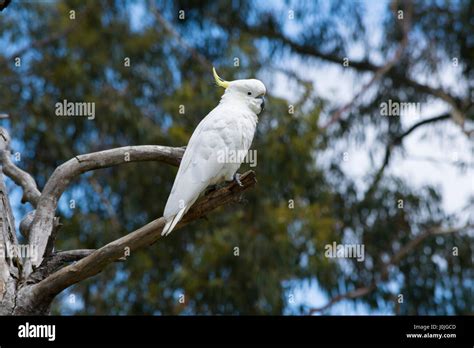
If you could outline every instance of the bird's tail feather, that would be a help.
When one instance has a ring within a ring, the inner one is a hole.
[[[180,211],[167,222],[164,227],[161,234],[162,236],[166,236],[170,234],[176,225],[182,218],[186,210],[186,207],[183,207]]]
[[[172,219],[167,222],[166,223],[162,231],[161,235],[164,236],[168,230],[173,221],[174,216]]]

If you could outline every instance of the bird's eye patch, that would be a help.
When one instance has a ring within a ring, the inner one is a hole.
[[[249,96],[253,94],[250,92],[247,93]]]

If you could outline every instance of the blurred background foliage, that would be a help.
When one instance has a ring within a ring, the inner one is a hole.
[[[15,141],[13,151],[21,152],[20,166],[31,173],[42,188],[55,167],[78,154],[127,145],[156,144],[183,147],[200,120],[216,105],[223,90],[214,87],[210,71],[213,64],[226,80],[257,76],[268,85],[267,109],[261,116],[253,147],[258,150],[257,187],[245,195],[247,202],[221,208],[203,220],[197,221],[85,282],[73,286],[54,301],[53,314],[263,314],[308,313],[309,308],[290,302],[291,296],[304,281],[317,280],[318,291],[330,297],[376,284],[368,293],[352,300],[374,310],[404,314],[464,314],[474,312],[473,294],[472,235],[464,231],[428,237],[395,264],[385,264],[406,245],[431,229],[449,227],[459,221],[459,216],[444,212],[441,193],[434,187],[412,187],[411,183],[386,174],[375,180],[378,164],[365,176],[370,193],[361,192],[353,178],[343,170],[343,149],[365,139],[367,126],[377,129],[374,147],[382,149],[405,130],[398,117],[380,117],[379,103],[389,100],[433,101],[440,98],[410,81],[418,74],[438,75],[453,56],[458,57],[463,70],[455,101],[472,121],[474,3],[470,1],[416,1],[412,7],[412,28],[418,43],[409,42],[397,64],[375,84],[371,94],[331,127],[320,127],[328,118],[327,110],[341,104],[336,100],[325,100],[316,94],[312,82],[292,73],[285,62],[295,62],[302,70],[325,63],[342,68],[342,61],[354,46],[364,47],[356,60],[360,63],[350,73],[362,77],[374,72],[371,63],[374,54],[381,65],[397,49],[402,34],[392,9],[405,9],[407,3],[385,3],[382,44],[374,47],[364,19],[371,1],[183,1],[117,1],[16,1],[0,14],[0,110],[11,115],[6,123]],[[158,163],[135,163],[87,174],[72,185],[63,197],[59,213],[64,224],[56,247],[61,250],[99,247],[161,215],[177,169]],[[328,259],[324,255],[324,245],[334,242],[365,243],[365,261]],[[96,119],[55,117],[56,101],[95,101]],[[32,208],[15,204],[18,217]],[[295,22],[288,23],[288,9],[294,11]],[[187,303],[180,304],[177,297],[184,292]],[[441,269],[435,258],[445,260],[447,266]],[[404,303],[397,304],[397,294],[404,294]],[[275,92],[278,88],[288,92],[287,98]],[[67,205],[72,198],[77,202],[74,210]],[[460,249],[458,257],[451,254],[454,246]],[[15,66],[15,57],[21,57],[21,67]],[[179,105],[185,105],[185,115],[179,113]],[[404,201],[404,209],[398,209],[399,199]],[[294,105],[294,114],[289,113],[289,104]],[[131,67],[123,65],[128,56]],[[325,162],[319,160],[326,153]]]

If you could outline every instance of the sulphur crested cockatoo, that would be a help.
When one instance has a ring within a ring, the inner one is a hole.
[[[161,235],[168,235],[207,187],[226,181],[234,180],[240,185],[239,175],[236,173],[245,157],[242,153],[246,155],[251,145],[255,133],[258,120],[257,116],[264,109],[264,96],[267,90],[261,81],[254,79],[237,80],[228,82],[220,78],[213,67],[214,77],[217,85],[223,87],[225,91],[217,107],[212,110],[199,124],[191,136],[183,157],[163,214],[166,222]],[[221,154],[235,154],[225,157]]]

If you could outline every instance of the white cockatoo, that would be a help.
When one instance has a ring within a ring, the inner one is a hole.
[[[212,110],[199,124],[191,136],[183,157],[164,211],[163,217],[167,220],[161,235],[168,235],[208,186],[218,184],[224,181],[234,180],[241,186],[240,175],[236,173],[245,158],[240,154],[247,154],[250,147],[255,133],[259,115],[264,107],[265,86],[261,81],[254,79],[237,80],[228,82],[220,78],[213,67],[213,74],[217,85],[223,87],[225,91],[217,107]],[[222,156],[223,153],[228,154],[239,154],[235,156]]]

